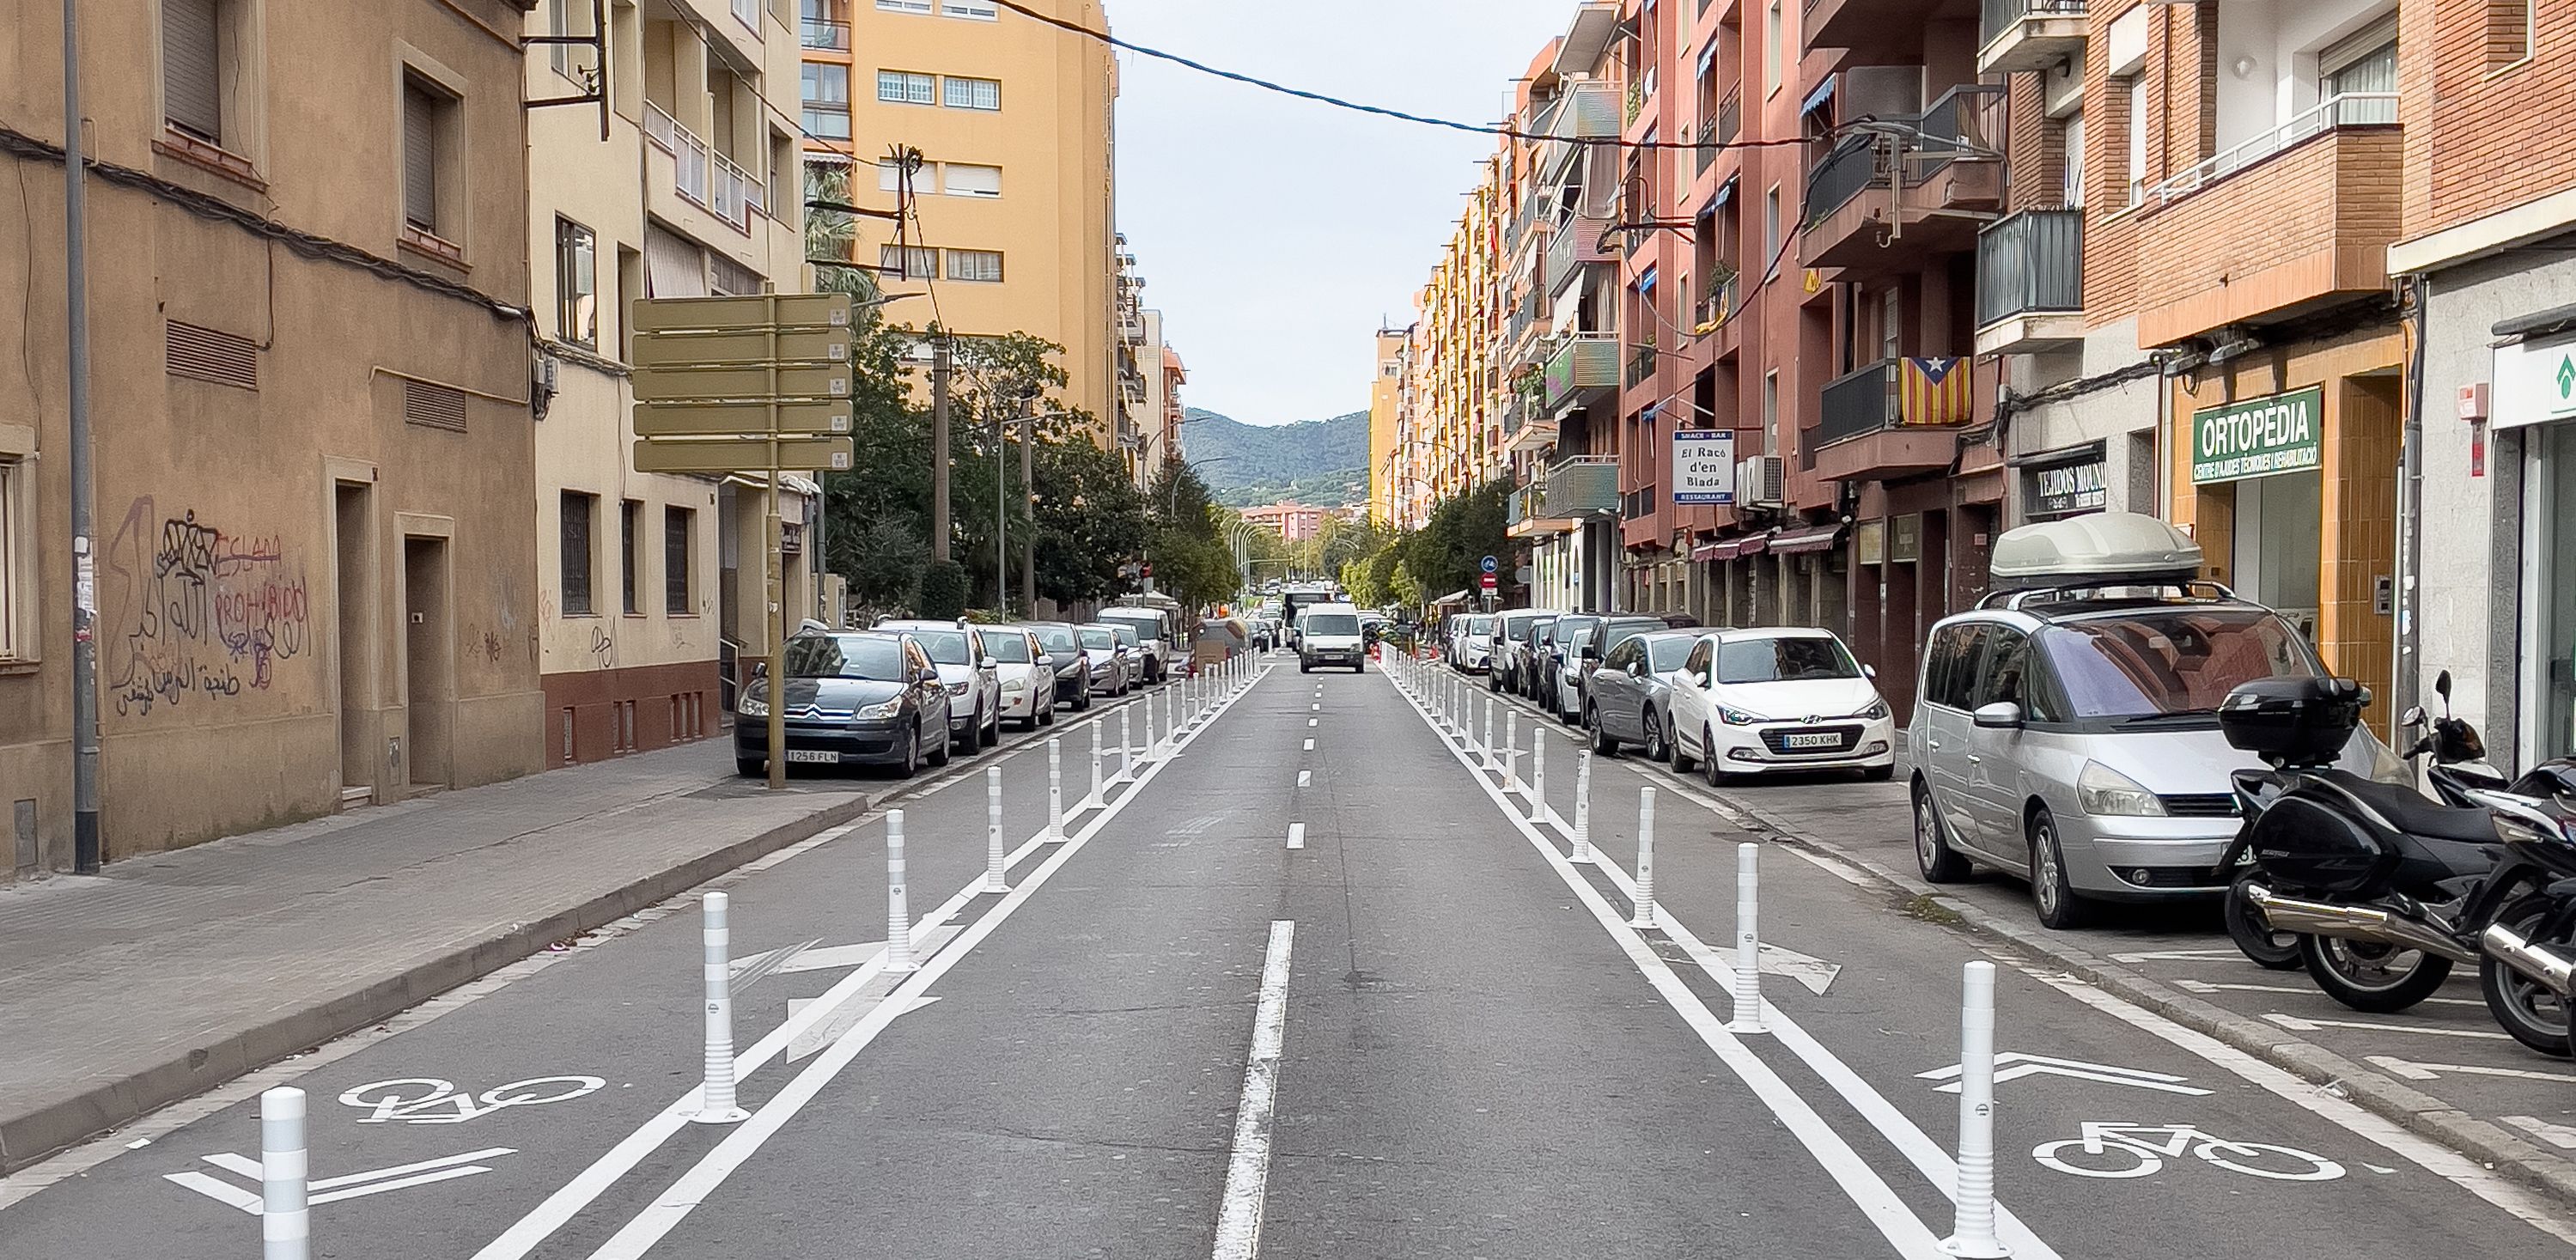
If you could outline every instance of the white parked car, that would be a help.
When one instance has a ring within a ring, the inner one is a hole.
[[[996,662],[1001,700],[999,710],[1003,718],[1019,721],[1025,730],[1054,724],[1056,698],[1055,657],[1049,653],[1035,630],[1017,626],[985,628],[981,633],[986,650]]]
[[[952,699],[952,738],[960,749],[970,752],[999,743],[1002,701],[998,664],[985,649],[981,631],[971,624],[915,620],[889,620],[880,623],[878,629],[908,633],[927,651]]]
[[[1890,709],[1874,686],[1874,671],[1859,664],[1838,637],[1821,628],[1775,628],[1714,630],[1702,636],[1671,681],[1675,770],[1686,771],[1698,762],[1711,785],[1730,775],[1797,769],[1856,769],[1874,781],[1893,777],[1894,731]]]

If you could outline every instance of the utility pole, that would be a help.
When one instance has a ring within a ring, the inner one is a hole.
[[[1005,618],[1009,615],[1009,552],[1007,540],[1009,428],[1011,417],[996,415],[996,564],[995,569],[996,603]]]
[[[950,342],[945,328],[934,328],[932,335],[932,493],[931,554],[934,563],[950,560],[950,402],[952,363]]]
[[[1031,536],[1023,547],[1021,572],[1024,606],[1027,616],[1035,617],[1037,597],[1034,573],[1034,520],[1033,455],[1035,415],[1026,416],[1027,424],[1023,427],[1020,455],[1023,512],[1031,523]]]
[[[99,774],[100,736],[96,684],[96,600],[91,437],[89,424],[87,307],[85,269],[85,169],[80,101],[77,0],[63,0],[63,68],[66,134],[64,139],[66,183],[65,238],[70,506],[75,585],[73,651],[72,655],[75,837],[74,862],[77,873],[97,873],[103,860]]]

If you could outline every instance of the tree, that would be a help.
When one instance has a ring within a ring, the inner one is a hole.
[[[907,521],[891,516],[878,516],[856,531],[836,531],[829,535],[829,561],[833,570],[847,576],[851,592],[861,604],[876,608],[906,608],[914,605],[930,554],[925,542]]]
[[[969,592],[969,582],[964,566],[953,560],[933,561],[923,571],[916,608],[919,616],[926,619],[944,621],[953,620],[965,614]]]
[[[1041,595],[1061,603],[1097,598],[1119,588],[1119,567],[1146,554],[1153,533],[1143,497],[1129,480],[1122,461],[1079,435],[1041,440],[1033,455],[1037,495],[1035,527],[1037,579]]]

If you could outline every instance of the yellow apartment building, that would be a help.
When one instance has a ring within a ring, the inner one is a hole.
[[[637,299],[803,290],[799,13],[785,0],[648,0],[609,6],[606,138],[597,106],[571,102],[528,111],[528,251],[539,360],[535,438],[535,554],[539,609],[533,635],[487,634],[466,644],[472,654],[526,656],[540,671],[545,698],[544,757],[550,766],[591,761],[717,734],[724,715],[728,642],[747,660],[766,653],[764,567],[766,478],[653,475],[634,471],[629,305]],[[800,478],[785,500],[789,619],[814,614],[814,547],[806,545],[819,490]],[[591,91],[594,49],[561,45],[529,55],[527,99],[569,101]],[[590,4],[549,0],[527,16],[529,35],[593,35]]]
[[[1105,44],[1032,21],[985,0],[801,0],[802,122],[810,161],[853,162],[863,170],[850,182],[857,204],[892,209],[901,183],[890,150],[918,149],[923,163],[911,177],[918,227],[907,250],[897,248],[889,221],[859,219],[859,260],[879,263],[888,291],[935,291],[937,300],[916,299],[889,309],[889,319],[918,326],[937,318],[960,335],[1026,332],[1062,344],[1070,383],[1063,400],[1098,417],[1105,446],[1120,397],[1111,109],[1117,89],[1116,66]],[[1030,6],[1091,29],[1107,29],[1100,0],[1042,0]]]

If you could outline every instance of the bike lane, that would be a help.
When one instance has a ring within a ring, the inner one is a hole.
[[[1770,843],[1759,849],[1761,939],[1810,960],[1774,957],[1762,993],[1787,1020],[1741,1040],[1812,1097],[1930,1214],[1944,1211],[1958,1124],[1957,1095],[1940,1090],[1958,1060],[1962,963],[1981,958],[1998,964],[1997,1196],[2044,1243],[2064,1255],[2309,1254],[2326,1238],[2345,1256],[2417,1256],[2473,1244],[2482,1256],[2563,1256],[2573,1235],[2560,1206],[2301,1081],[2030,960],[2003,939],[1959,930],[1934,909],[1826,858]],[[1656,788],[1655,884],[1664,930],[1648,937],[1720,1014],[1732,1015],[1737,845],[1746,839],[1697,787],[1631,758],[1594,758],[1589,825],[1603,863],[1579,870],[1585,883],[1624,911],[1632,905],[1640,788]],[[1549,728],[1548,805],[1569,824],[1575,811],[1576,747],[1559,728]],[[1560,853],[1571,846],[1565,829],[1551,824],[1540,833]],[[1510,812],[1526,815],[1525,797],[1512,795]],[[1524,751],[1535,716],[1522,713]]]
[[[180,1104],[61,1160],[91,1166],[68,1176],[41,1164],[15,1179],[61,1178],[0,1209],[0,1256],[202,1257],[256,1248],[259,1139],[257,1088],[290,1083],[308,1094],[315,1253],[400,1258],[471,1256],[639,1131],[650,1127],[703,1080],[702,893],[719,888],[730,897],[736,1054],[761,1060],[739,1085],[744,1106],[753,1106],[893,986],[872,961],[888,936],[884,815],[874,814],[748,865],[695,891],[426,1002],[391,1021]],[[896,798],[907,817],[910,914],[917,924],[954,902],[948,924],[916,931],[915,954],[927,954],[999,900],[976,889],[988,864],[986,768],[1002,769],[1005,849],[1017,852],[1014,875],[1043,860],[1048,787],[1045,736],[1062,735],[1068,810],[1088,792],[1090,730],[1063,720]],[[614,1198],[714,1143],[724,1127],[680,1123],[605,1192]],[[847,998],[798,1037],[782,1036],[792,1013],[833,994]],[[1119,724],[1113,711],[1096,718],[1114,750]],[[1076,810],[1069,831],[1097,816]],[[496,1254],[554,1254],[515,1247]]]

